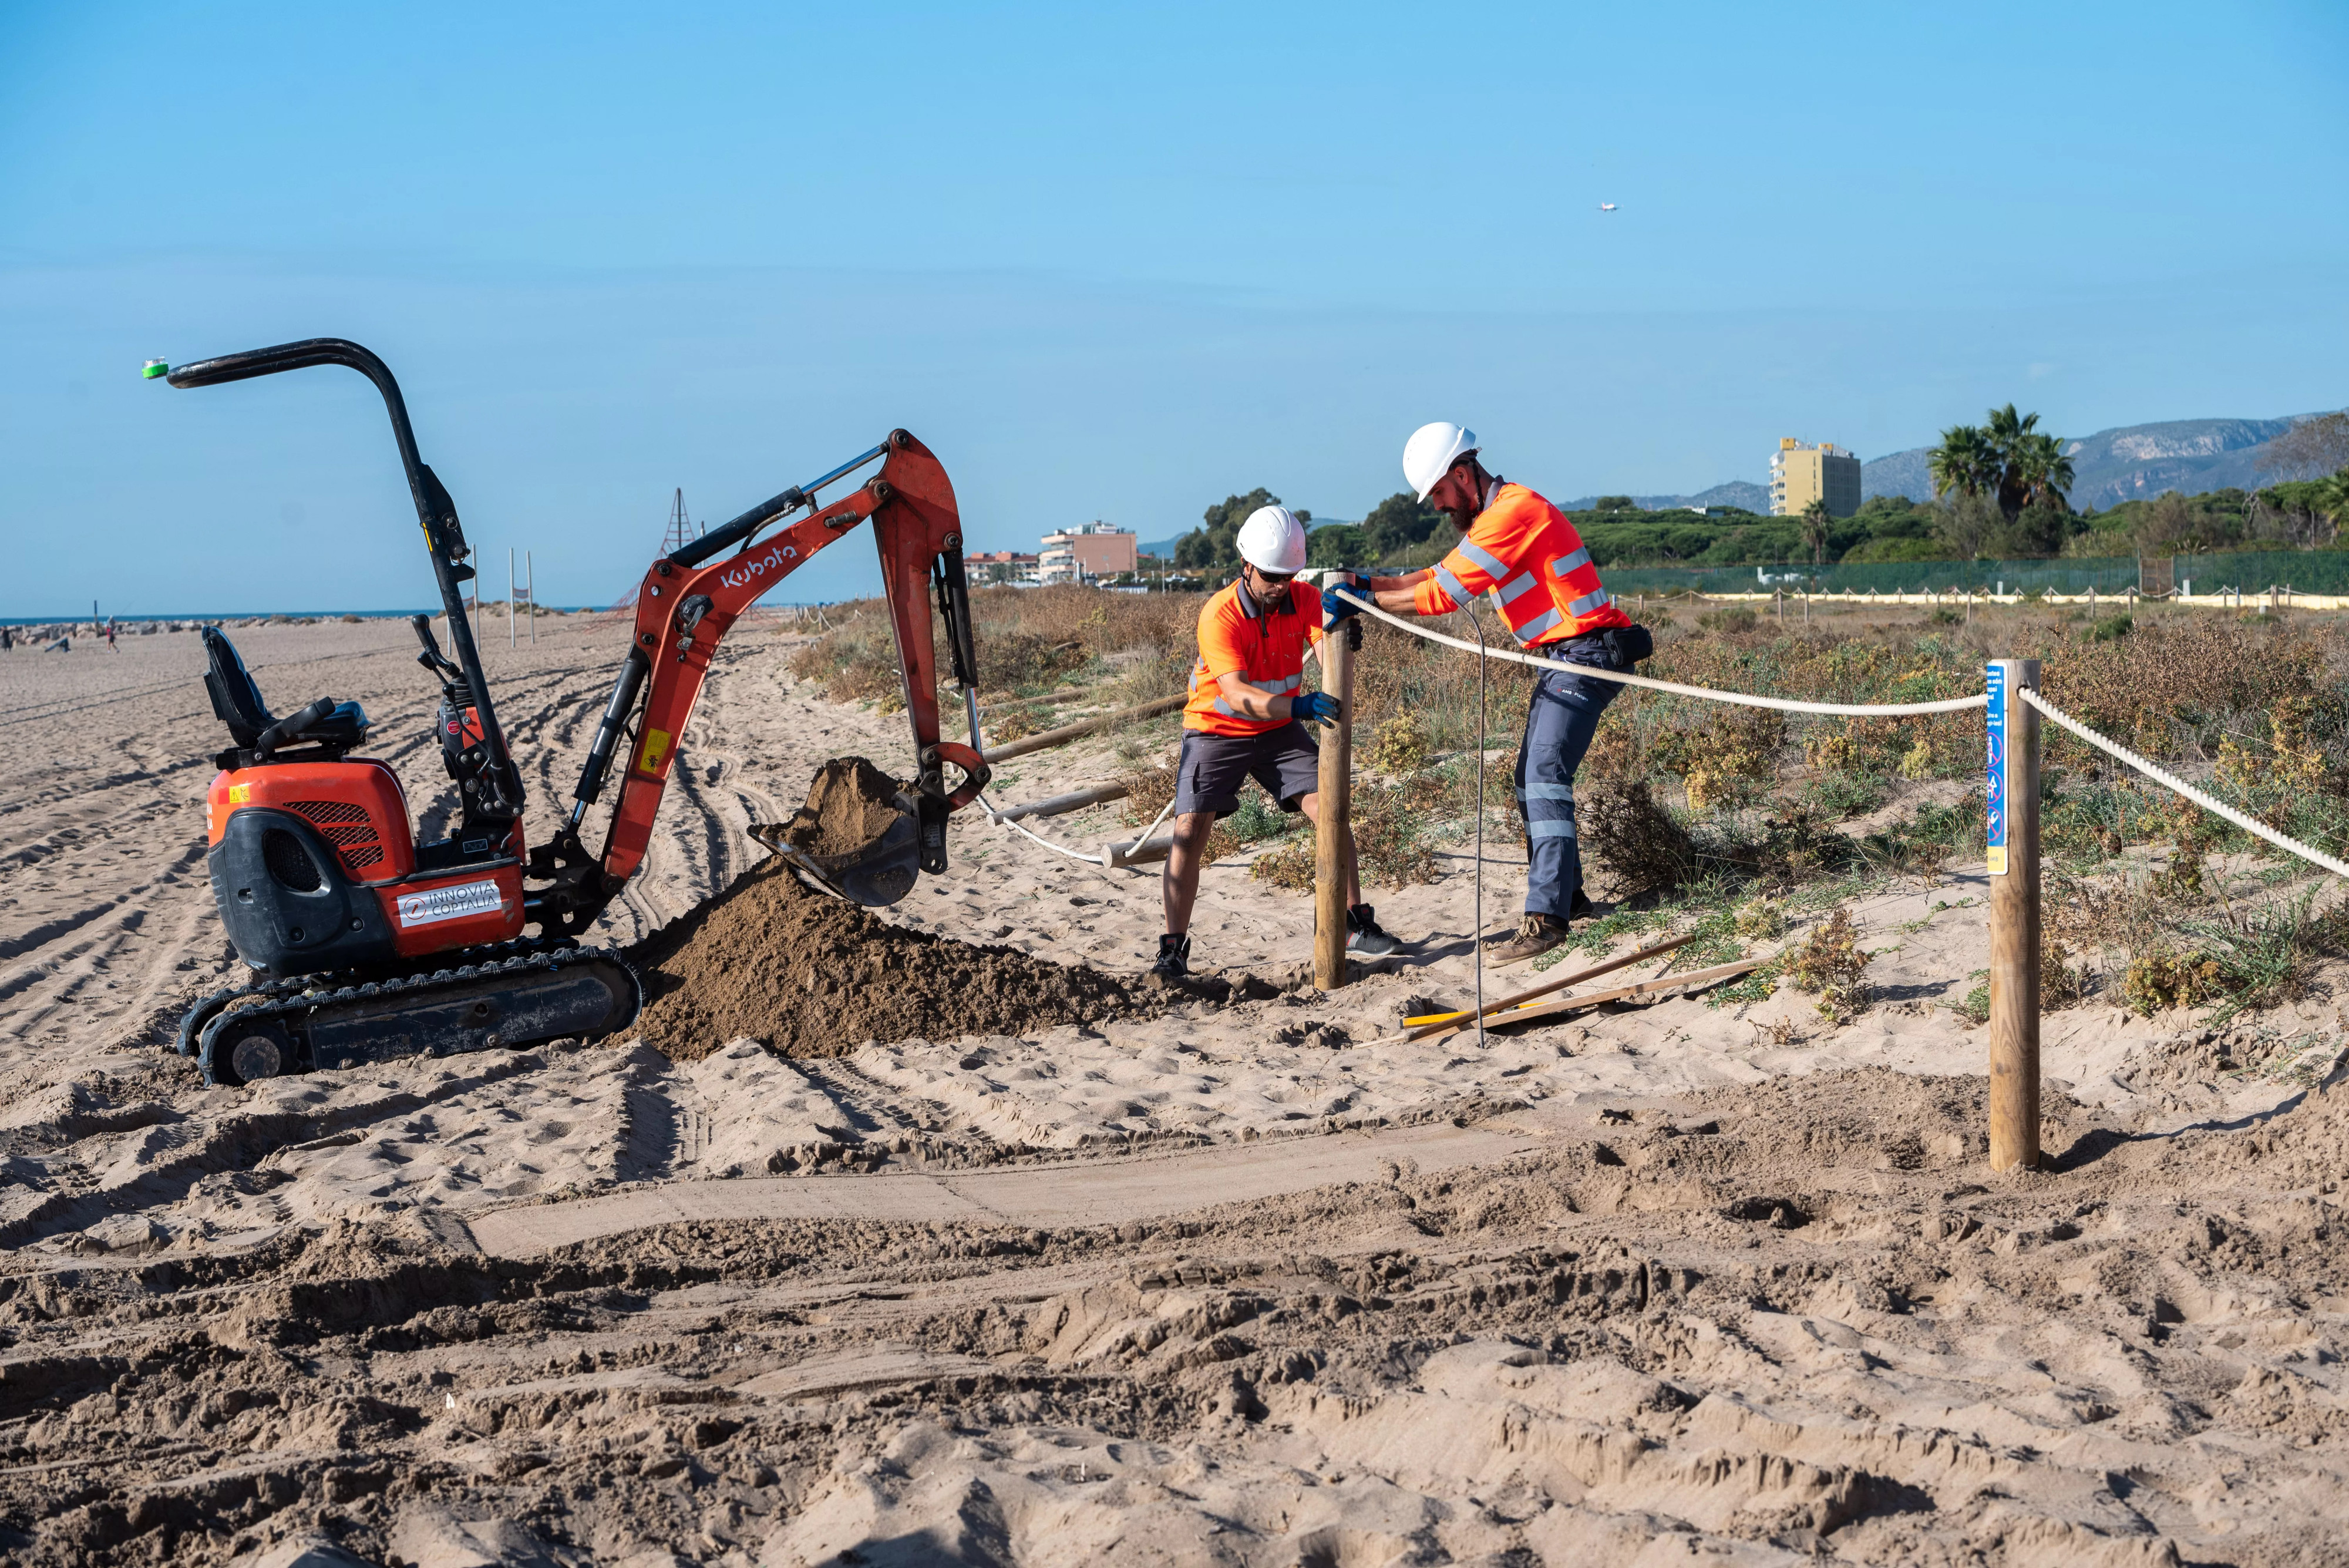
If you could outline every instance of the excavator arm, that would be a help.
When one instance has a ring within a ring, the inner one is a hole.
[[[911,794],[918,866],[934,875],[947,869],[946,819],[985,788],[990,771],[976,750],[940,738],[937,655],[930,625],[933,595],[946,624],[953,674],[968,693],[977,687],[958,514],[950,482],[929,449],[901,429],[878,446],[803,486],[795,486],[652,565],[639,587],[631,647],[597,728],[568,819],[553,842],[533,851],[531,878],[549,884],[527,897],[532,918],[551,933],[575,933],[590,924],[642,864],[663,792],[718,645],[740,615],[812,556],[868,519],[874,531],[917,766]],[[601,854],[589,856],[578,836],[586,812],[602,795],[616,764],[619,783]],[[891,902],[911,888],[913,877],[903,874],[843,886],[864,902]],[[878,460],[881,470],[858,489],[818,508],[817,490]],[[761,530],[801,510],[807,515],[762,540]],[[963,776],[950,792],[944,773],[949,763]]]

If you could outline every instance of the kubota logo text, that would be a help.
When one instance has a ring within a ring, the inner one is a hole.
[[[794,545],[777,545],[765,555],[721,575],[720,583],[730,587],[741,587],[770,570],[781,571],[785,561],[797,559],[799,553]]]

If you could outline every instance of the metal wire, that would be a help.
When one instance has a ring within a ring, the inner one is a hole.
[[[1486,748],[1487,730],[1485,680],[1485,661],[1481,656],[1478,661],[1478,742],[1473,757],[1476,781],[1476,819],[1474,864],[1475,904],[1472,945],[1477,1044],[1480,1049],[1487,1049],[1483,979],[1485,940],[1482,916],[1485,850]],[[1464,607],[1470,626],[1475,633],[1480,655],[1484,649],[1484,639],[1473,600]]]

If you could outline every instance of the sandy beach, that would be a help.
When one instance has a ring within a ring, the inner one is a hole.
[[[2183,1012],[2140,1017],[2102,992],[2045,1019],[2047,1170],[1992,1179],[1983,1158],[1985,1040],[1957,1009],[1988,962],[1980,863],[1882,883],[1847,909],[1873,960],[1874,1004],[1837,1024],[1790,986],[1757,1002],[1680,995],[1431,1045],[1399,1041],[1404,1016],[1472,997],[1479,867],[1467,847],[1443,850],[1433,882],[1370,895],[1407,949],[1333,993],[1309,987],[1311,900],[1250,879],[1247,853],[1208,867],[1193,930],[1212,989],[1169,994],[1143,983],[1161,923],[1157,872],[1079,865],[967,811],[950,834],[951,868],[879,917],[904,932],[1105,972],[1133,1005],[1017,1033],[779,1033],[750,1027],[453,1057],[208,1090],[169,1044],[181,1009],[239,976],[206,882],[202,796],[220,745],[192,632],[0,656],[0,705],[19,756],[0,805],[0,1553],[16,1562],[677,1563],[2344,1563],[2349,1268],[2338,1183],[2349,1127],[2333,988],[2212,1030]],[[686,736],[649,859],[592,940],[632,948],[770,867],[749,826],[785,820],[826,758],[910,763],[904,717],[833,701],[788,670],[794,627],[754,618],[731,634]],[[233,629],[263,691],[281,712],[324,695],[363,702],[428,831],[454,809],[426,725],[437,693],[401,621]],[[537,646],[483,645],[542,840],[576,777],[626,626],[589,616],[541,621]],[[1171,720],[1009,763],[990,791],[999,806],[1111,780],[1173,754]],[[1136,833],[1114,804],[1032,825],[1087,851]],[[1489,843],[1482,867],[1484,927],[1514,917],[1523,859]],[[827,959],[776,941],[771,958],[822,1019]],[[1926,780],[1883,809],[1958,793]]]

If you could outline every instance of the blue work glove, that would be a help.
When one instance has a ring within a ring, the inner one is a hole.
[[[1359,614],[1361,607],[1355,600],[1341,597],[1341,591],[1364,596],[1364,590],[1358,585],[1350,583],[1341,586],[1334,585],[1324,588],[1322,598],[1325,628],[1333,628],[1341,622]]]
[[[1342,716],[1342,706],[1338,700],[1323,692],[1310,692],[1301,694],[1292,699],[1292,718],[1319,723],[1338,722]]]

